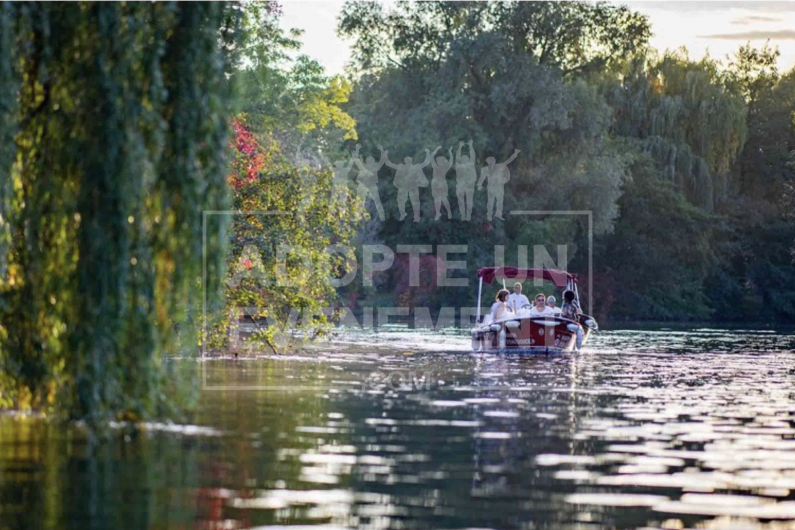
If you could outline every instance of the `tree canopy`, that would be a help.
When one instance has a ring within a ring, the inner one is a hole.
[[[505,161],[517,148],[522,152],[511,167],[510,193],[505,195],[505,210],[591,210],[594,218],[596,277],[625,294],[617,304],[595,300],[597,309],[618,318],[647,319],[747,318],[748,311],[764,318],[792,318],[776,278],[789,277],[790,267],[781,269],[793,240],[786,235],[793,177],[792,73],[780,77],[776,68],[777,49],[742,46],[733,58],[692,60],[683,49],[659,55],[648,47],[651,26],[644,16],[625,7],[580,2],[398,3],[388,6],[375,3],[348,2],[339,17],[339,34],[354,39],[351,71],[355,84],[348,110],[356,120],[364,152],[375,154],[376,145],[388,146],[391,157],[421,157],[423,148],[449,147],[472,138],[479,168],[490,155]],[[582,220],[564,223],[546,218],[512,217],[510,223],[488,223],[481,219],[465,225],[433,221],[428,199],[419,224],[398,223],[394,212],[377,228],[374,238],[391,244],[422,238],[426,243],[468,243],[476,260],[469,268],[490,264],[493,244],[539,244],[564,240],[576,250],[572,266],[584,265]],[[649,282],[651,270],[667,260],[685,261]],[[752,255],[748,250],[762,233],[772,251]],[[618,269],[629,282],[631,295],[611,280]],[[386,175],[383,189],[391,203],[397,193]],[[774,300],[784,311],[768,310],[768,306],[751,300]],[[475,212],[486,212],[483,195],[475,196]],[[649,231],[644,225],[652,221],[667,229]],[[681,274],[683,290],[668,287]],[[645,263],[635,252],[651,256]],[[614,264],[619,255],[628,266]],[[716,294],[716,282],[726,284]]]
[[[341,35],[356,39],[353,49],[356,65],[364,71],[378,70],[390,65],[409,69],[428,64],[438,65],[456,54],[453,43],[474,40],[481,35],[491,33],[503,36],[513,54],[532,56],[539,64],[558,67],[566,74],[597,70],[645,47],[651,34],[649,22],[646,17],[623,6],[617,6],[604,2],[396,2],[392,10],[377,2],[347,2],[340,16],[339,29]]]

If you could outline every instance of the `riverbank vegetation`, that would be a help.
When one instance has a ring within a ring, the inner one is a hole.
[[[649,48],[649,20],[628,8],[606,4],[537,2],[346,4],[339,16],[339,33],[353,41],[353,58],[345,76],[328,76],[317,62],[300,54],[299,34],[282,28],[278,3],[112,3],[0,4],[0,265],[0,407],[55,409],[69,419],[157,418],[190,405],[196,383],[177,379],[165,361],[168,354],[196,355],[201,348],[229,349],[241,308],[250,307],[261,338],[279,352],[278,332],[288,326],[304,337],[326,333],[343,310],[375,305],[466,306],[474,304],[472,289],[432,290],[433,278],[411,288],[405,255],[369,286],[360,281],[337,288],[355,256],[328,252],[328,246],[354,247],[361,280],[361,244],[468,245],[467,274],[494,262],[494,244],[505,245],[505,263],[517,263],[517,245],[568,245],[570,271],[588,270],[588,217],[539,215],[487,220],[486,192],[476,192],[472,222],[460,222],[453,170],[447,176],[454,219],[435,221],[430,189],[423,190],[420,222],[399,221],[392,170],[384,167],[379,177],[384,220],[348,179],[336,178],[334,162],[350,163],[352,154],[379,159],[382,145],[393,162],[472,140],[478,170],[489,156],[503,162],[519,149],[505,197],[505,211],[592,211],[595,312],[601,319],[794,321],[795,313],[793,190],[795,178],[795,71],[778,72],[775,48],[742,46],[733,58],[692,60],[684,50],[659,52]],[[435,270],[436,257],[422,257],[422,269]]]

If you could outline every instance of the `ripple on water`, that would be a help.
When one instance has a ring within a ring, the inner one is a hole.
[[[350,336],[299,355],[262,355],[250,360],[217,359],[201,363],[209,381],[225,386],[223,392],[205,391],[193,425],[148,424],[146,437],[107,446],[104,460],[95,463],[79,445],[61,455],[59,445],[24,422],[0,417],[0,512],[11,527],[85,526],[84,513],[96,513],[95,527],[310,528],[594,528],[795,528],[795,357],[791,335],[706,329],[603,332],[580,354],[534,357],[470,354],[466,334],[435,334],[395,327],[391,331],[362,337]],[[390,386],[390,373],[404,382],[423,381],[423,385]],[[92,495],[65,496],[63,486]],[[235,384],[249,389],[235,393]],[[106,503],[91,506],[92,498]]]

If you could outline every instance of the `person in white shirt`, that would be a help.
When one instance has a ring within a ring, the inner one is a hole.
[[[541,316],[554,316],[554,311],[546,305],[546,296],[542,293],[538,293],[535,298],[535,305],[530,309],[529,314],[534,317]]]
[[[514,284],[514,293],[510,294],[508,301],[508,304],[510,308],[514,313],[518,313],[524,306],[530,306],[531,304],[527,297],[522,294],[522,285],[519,281]]]
[[[490,314],[492,323],[507,316],[511,313],[507,300],[510,292],[506,289],[501,289],[497,294],[495,303],[492,305]]]
[[[551,295],[547,298],[546,302],[548,307],[553,310],[553,312],[556,316],[560,316],[561,314],[561,309],[558,307],[556,307],[556,298]]]

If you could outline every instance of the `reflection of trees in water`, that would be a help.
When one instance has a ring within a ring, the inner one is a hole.
[[[329,376],[329,366],[325,363],[301,363],[292,369],[301,370],[296,378],[289,368],[276,362],[226,361],[217,362],[211,372],[212,384],[220,386],[263,387],[261,391],[204,391],[199,423],[215,425],[223,435],[202,441],[201,460],[196,483],[201,484],[196,496],[196,522],[199,528],[247,528],[253,526],[287,523],[283,511],[261,508],[255,500],[267,492],[300,484],[306,467],[297,455],[316,452],[322,434],[304,433],[301,428],[323,426],[328,422],[329,402],[320,391],[307,391],[298,387],[315,384]],[[289,523],[312,523],[307,514],[311,506],[289,509]],[[280,390],[266,390],[269,386]]]
[[[197,452],[196,440],[172,434],[138,433],[122,428],[114,428],[103,442],[91,449],[81,427],[62,428],[43,419],[27,418],[19,421],[0,422],[0,508],[3,528],[59,528],[70,526],[92,529],[117,528],[190,527],[194,518],[194,508],[185,499],[180,487],[196,483]]]
[[[321,435],[300,432],[300,426],[327,425],[329,401],[321,392],[296,391],[244,392],[231,391],[203,391],[197,416],[189,420],[195,425],[147,424],[138,432],[119,427],[111,428],[106,440],[91,451],[79,426],[63,430],[59,425],[35,418],[0,418],[0,528],[51,528],[76,527],[89,529],[156,528],[239,528],[278,523],[276,511],[240,508],[241,501],[278,487],[279,480],[290,487],[300,483],[300,476],[305,467],[297,458],[280,458],[278,452],[293,449],[297,452],[315,451]],[[255,363],[229,360],[212,363],[210,382],[219,385],[250,384],[283,386],[289,374],[274,363]],[[300,369],[303,384],[329,376],[329,369],[326,363],[309,363]],[[304,507],[292,510],[290,521],[310,521]],[[345,433],[332,435],[337,440],[345,440]],[[241,382],[241,373],[250,374]],[[199,427],[213,424],[214,429]]]
[[[554,475],[558,468],[541,468],[535,461],[540,454],[579,456],[592,454],[593,449],[588,439],[578,439],[577,434],[583,418],[589,416],[595,399],[593,394],[578,392],[583,382],[583,367],[588,361],[579,354],[557,358],[506,356],[485,366],[479,361],[474,373],[488,372],[501,375],[479,379],[481,389],[475,389],[473,398],[484,402],[471,408],[473,420],[478,423],[473,441],[473,469],[471,491],[472,497],[502,498],[507,497],[526,502],[531,506],[552,505],[558,501],[548,499],[551,491],[570,493],[573,489],[572,484],[555,479]],[[564,370],[569,386],[556,388],[543,387],[522,389],[515,388],[525,383],[532,385],[537,381],[560,381],[561,377],[545,377],[550,370]],[[559,513],[574,512],[573,506],[560,503],[555,508]],[[547,511],[532,509],[534,522],[543,520]],[[530,508],[514,509],[517,518],[522,510],[529,512]]]

